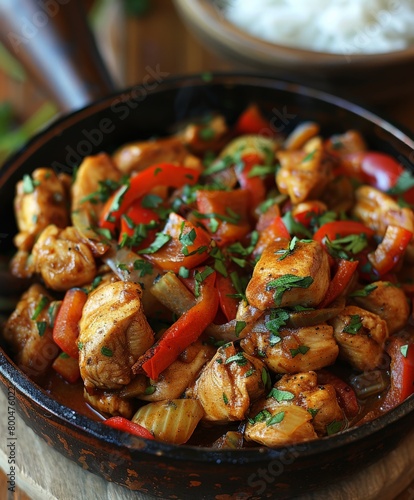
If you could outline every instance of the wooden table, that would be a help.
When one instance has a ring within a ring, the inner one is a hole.
[[[111,26],[111,17],[106,21],[107,25],[104,30],[106,38],[109,29],[112,45],[116,49],[109,52],[112,57],[112,64],[120,84],[125,86],[140,82],[147,73],[146,68],[158,66],[171,75],[194,73],[204,71],[240,69],[240,65],[210,52],[187,30],[176,13],[171,0],[150,0],[150,10],[143,16],[122,18],[118,10],[116,18],[118,26]],[[41,92],[30,81],[16,82],[0,72],[0,101],[7,100],[13,104],[18,116],[23,120],[41,106],[45,99]],[[414,131],[414,91],[412,97],[393,95],[388,100],[376,104],[377,108],[397,122]],[[22,489],[17,488],[15,493],[8,494],[6,474],[0,470],[0,500],[31,500]],[[398,489],[398,500],[410,500],[414,498],[414,470],[409,469],[412,475],[409,479],[413,481],[407,488],[408,478],[404,476],[404,490]],[[113,58],[114,53],[123,54],[118,57]],[[377,496],[377,498],[393,498]],[[120,23],[124,28],[119,29]],[[60,500],[66,500],[63,496]]]

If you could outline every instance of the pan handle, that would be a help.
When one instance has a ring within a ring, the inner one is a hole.
[[[95,100],[114,92],[115,87],[99,53],[92,33],[89,28],[82,0],[0,0],[0,40],[23,65],[28,72],[37,82],[41,89],[45,89],[60,107],[63,112],[81,108]]]

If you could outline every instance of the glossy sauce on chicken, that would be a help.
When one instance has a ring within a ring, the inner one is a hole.
[[[97,420],[118,417],[117,428],[131,430],[130,420],[137,434],[171,443],[234,448],[249,446],[278,447],[333,435],[368,421],[395,407],[414,392],[414,355],[411,310],[414,251],[413,179],[394,159],[382,153],[370,151],[357,130],[322,138],[317,123],[302,123],[286,137],[266,135],[267,121],[256,106],[249,106],[232,127],[216,114],[185,126],[174,136],[126,144],[111,155],[103,153],[83,159],[73,180],[44,166],[23,178],[16,188],[15,209],[19,232],[14,239],[17,250],[10,267],[14,275],[37,281],[22,296],[2,330],[19,367],[63,403]]]

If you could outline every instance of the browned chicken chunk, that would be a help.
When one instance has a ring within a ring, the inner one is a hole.
[[[103,153],[86,157],[82,162],[78,169],[76,177],[71,190],[72,200],[71,211],[72,223],[87,241],[92,250],[95,255],[101,255],[109,248],[101,240],[100,236],[93,229],[97,224],[102,208],[104,204],[111,194],[118,186],[122,175],[108,154]]]
[[[282,446],[314,439],[332,432],[334,426],[336,432],[342,428],[344,416],[338,404],[333,386],[329,385],[317,385],[317,377],[315,372],[306,372],[293,375],[285,375],[277,382],[267,398],[259,401],[254,405],[250,414],[245,433],[246,440],[254,441],[270,447]]]
[[[262,378],[263,364],[260,360],[243,352],[237,351],[233,344],[229,343],[219,349],[214,357],[204,368],[192,389],[188,393],[189,397],[196,399],[201,403],[205,413],[204,420],[222,423],[244,419],[251,403],[263,395],[265,390]]]
[[[137,360],[154,342],[153,332],[145,317],[141,300],[142,291],[140,285],[130,282],[119,281],[101,287],[89,294],[83,310],[82,318],[79,325],[80,329],[79,337],[80,349],[80,371],[86,388],[117,389],[128,384],[132,378],[131,367]]]
[[[170,137],[149,141],[135,142],[127,144],[118,149],[114,155],[114,160],[119,170],[125,174],[129,174],[140,171],[154,164],[163,162],[174,163],[188,167],[201,168],[201,163],[199,159],[189,153],[180,138],[176,137]]]
[[[285,238],[273,242],[265,249],[255,267],[250,281],[246,290],[246,296],[250,305],[262,310],[277,307],[288,307],[299,305],[310,307],[318,305],[324,297],[328,288],[330,280],[330,272],[328,258],[320,243],[315,241],[307,242],[297,241],[292,250],[290,250],[290,244]]]
[[[17,305],[15,310],[8,319],[3,330],[4,337],[16,353],[16,361],[20,368],[33,378],[42,375],[50,366],[59,353],[59,349],[52,339],[52,329],[49,325],[50,320],[48,313],[49,305],[52,299],[46,290],[39,284],[33,284],[23,295]]]
[[[135,379],[120,392],[123,397],[135,397],[142,400],[149,401],[157,401],[179,399],[188,387],[192,385],[203,366],[214,356],[216,350],[213,346],[197,341],[184,350],[176,361],[164,370],[156,381],[149,380],[145,375],[141,374],[137,375]]]
[[[90,395],[87,390],[84,390],[84,398],[93,408],[100,412],[114,416],[121,416],[130,419],[134,413],[134,406],[132,402],[124,399],[116,392],[93,391]]]
[[[339,349],[333,335],[333,327],[323,324],[293,329],[281,328],[277,333],[273,333],[266,328],[267,320],[262,320],[260,325],[256,325],[241,342],[241,348],[250,355],[258,356],[269,369],[277,373],[294,373],[311,370],[316,370],[333,364],[338,356]]]
[[[348,362],[355,368],[362,371],[373,369],[380,365],[383,354],[385,341],[388,336],[388,331],[387,324],[380,316],[359,307],[350,305],[345,308],[339,315],[330,321],[334,329],[334,335],[339,345],[340,357]]]
[[[386,321],[389,334],[391,335],[401,330],[405,325],[409,317],[410,310],[406,296],[402,289],[395,286],[391,283],[382,281],[377,281],[369,285],[371,290],[368,294],[364,295],[354,296],[353,299],[359,306],[366,310],[376,314]]]
[[[30,251],[38,234],[50,224],[54,224],[58,227],[63,228],[69,224],[69,213],[65,185],[59,178],[52,169],[46,168],[39,168],[34,171],[32,176],[26,175],[17,185],[14,206],[19,233],[15,236],[15,244],[21,250]]]
[[[47,287],[59,291],[64,291],[74,287],[81,286],[90,283],[94,278],[96,274],[96,266],[95,261],[89,246],[84,243],[78,231],[73,227],[67,227],[63,230],[53,225],[49,225],[41,234],[33,248],[32,256],[35,269],[42,277]]]
[[[319,137],[315,137],[306,143],[303,150],[281,151],[277,153],[281,166],[277,173],[276,178],[277,186],[281,193],[288,194],[293,204],[297,204],[306,200],[318,198],[332,177],[332,170],[331,163],[325,160],[322,146],[322,142]]]

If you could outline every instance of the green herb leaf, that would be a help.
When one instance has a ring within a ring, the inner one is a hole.
[[[190,270],[184,266],[182,266],[179,268],[178,275],[181,277],[185,279],[189,277],[190,275]]]
[[[224,392],[222,396],[223,398],[224,404],[227,405],[228,405],[229,401],[227,396]]]
[[[298,348],[294,349],[290,349],[290,351],[292,358],[293,358],[299,354],[303,354],[302,355],[306,354],[309,350],[310,349],[308,346],[304,345],[300,345]]]
[[[240,337],[239,336],[242,331],[246,326],[247,323],[244,321],[236,321],[235,331],[236,337]]]
[[[289,401],[295,398],[294,394],[288,391],[281,390],[276,388],[273,388],[267,397],[269,398],[271,397],[275,399],[276,401],[280,402],[285,401]]]
[[[364,233],[360,233],[362,234],[350,235],[330,241],[328,237],[325,238],[325,244],[328,251],[333,257],[338,258],[349,259],[349,254],[354,255],[359,253],[366,248],[368,244],[367,237]]]
[[[407,358],[408,351],[409,345],[407,344],[405,345],[404,345],[400,347],[400,351],[404,358]]]
[[[33,180],[31,176],[27,174],[26,173],[23,177],[23,191],[25,194],[29,194],[34,192],[36,186],[37,186],[41,183],[37,180]]]
[[[308,411],[311,414],[312,418],[316,418],[315,417],[319,411],[321,409],[317,408],[317,409],[308,408],[307,412]]]
[[[266,286],[266,290],[275,289],[274,299],[275,305],[280,305],[282,301],[283,295],[286,291],[289,291],[293,288],[309,288],[312,284],[314,280],[311,276],[302,277],[294,275],[287,274],[269,282]]]
[[[358,315],[350,315],[350,321],[348,325],[343,329],[343,332],[355,335],[362,327],[362,320],[360,316]]]
[[[153,194],[147,194],[142,198],[141,205],[143,208],[147,208],[151,209],[158,208],[158,207],[163,201],[163,200],[160,196]]]
[[[113,355],[113,354],[112,350],[104,346],[101,348],[101,352],[104,356],[108,357],[112,357]]]
[[[337,433],[340,432],[343,426],[343,422],[341,421],[333,421],[326,426],[327,433],[328,435],[332,435]]]
[[[283,420],[285,416],[285,412],[283,411],[281,411],[272,416],[271,418],[266,421],[266,426],[269,426],[277,424],[283,421]]]
[[[357,290],[353,292],[348,296],[352,297],[366,297],[373,291],[378,288],[378,286],[372,283],[367,285],[364,288]]]
[[[154,271],[153,265],[149,262],[143,259],[136,259],[134,262],[133,266],[135,270],[139,270],[140,271],[139,275],[140,277],[144,277],[145,275],[149,275],[153,274],[153,269]]]
[[[288,211],[282,218],[283,222],[287,229],[290,234],[294,234],[303,235],[310,239],[313,237],[312,232],[302,224],[296,221],[292,215],[291,211]]]
[[[164,233],[157,233],[155,239],[149,247],[137,251],[138,254],[151,254],[155,253],[171,240],[171,235]]]
[[[154,393],[156,390],[156,386],[152,385],[150,385],[146,387],[144,393],[146,395],[150,395],[154,394]]]
[[[388,190],[388,194],[396,195],[397,194],[401,194],[405,192],[409,189],[413,187],[414,187],[414,177],[412,173],[407,170],[405,170],[398,178],[396,184]]]
[[[31,320],[35,321],[38,317],[42,311],[46,306],[48,303],[48,299],[46,296],[42,296],[35,308],[35,309],[31,318]]]
[[[36,325],[38,330],[39,336],[43,337],[42,336],[44,335],[48,325],[46,321],[40,321],[35,323],[37,324]]]
[[[240,366],[243,366],[247,364],[247,360],[245,357],[243,352],[240,352],[226,359],[225,364],[229,364],[233,362]]]

